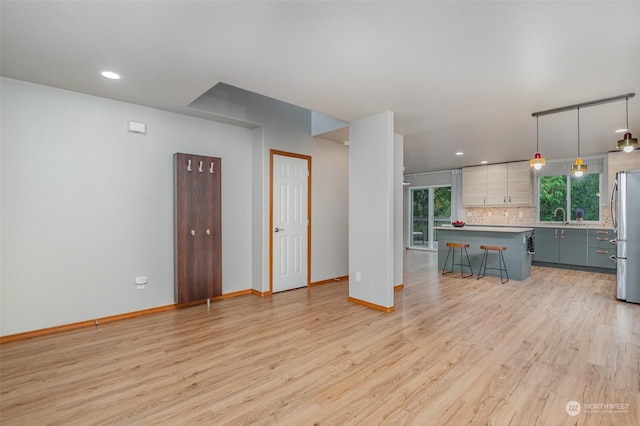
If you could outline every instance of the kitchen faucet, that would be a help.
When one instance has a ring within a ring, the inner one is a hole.
[[[567,224],[566,219],[566,212],[564,208],[560,207],[558,207],[554,212],[554,220],[557,214],[558,210],[561,210],[563,215],[563,220],[562,224],[565,225]]]

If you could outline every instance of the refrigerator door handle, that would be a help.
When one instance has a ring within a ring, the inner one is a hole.
[[[618,234],[617,233],[617,230],[616,215],[614,211],[614,201],[618,187],[618,176],[616,173],[616,177],[612,186],[611,196],[610,203],[610,214],[611,222],[613,226],[614,233]]]

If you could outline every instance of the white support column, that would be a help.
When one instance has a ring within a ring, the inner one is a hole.
[[[403,253],[404,249],[403,232],[403,193],[404,189],[402,185],[404,164],[403,155],[404,139],[402,135],[395,134],[394,139],[394,161],[393,184],[394,197],[393,201],[394,205],[394,215],[393,219],[394,227],[394,282],[393,280],[394,287],[403,284]]]
[[[375,305],[375,307],[392,310],[394,305],[394,182],[395,170],[394,153],[395,149],[394,134],[394,117],[393,112],[389,111],[351,122],[350,126],[349,165],[349,297],[358,302]]]

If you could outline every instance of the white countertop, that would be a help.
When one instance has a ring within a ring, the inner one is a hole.
[[[467,225],[463,227],[443,226],[438,226],[433,228],[436,229],[442,230],[465,231],[490,232],[513,233],[521,233],[533,231],[535,229],[532,227],[519,227],[497,226],[485,226],[471,225]]]
[[[588,230],[590,229],[605,230],[612,229],[609,225],[609,227],[594,223],[586,224],[582,224],[578,225],[577,223],[574,222],[564,225],[561,223],[542,223],[534,225],[534,227],[547,228],[557,228],[580,229],[584,229]]]

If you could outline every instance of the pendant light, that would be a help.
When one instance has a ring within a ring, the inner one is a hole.
[[[638,149],[638,138],[632,138],[632,134],[628,131],[629,129],[628,116],[628,98],[626,98],[626,121],[627,125],[626,127],[627,131],[624,135],[623,139],[619,140],[617,146],[618,149],[628,153],[634,150],[634,149]]]
[[[546,163],[545,158],[541,157],[541,155],[539,152],[539,135],[538,120],[538,116],[536,116],[536,152],[534,158],[530,160],[530,167],[532,167],[536,170],[540,170]]]
[[[575,177],[581,177],[585,171],[587,173],[587,166],[583,162],[582,158],[580,156],[580,123],[579,118],[580,106],[577,109],[577,119],[578,129],[577,133],[578,139],[577,137],[578,143],[578,156],[576,160],[574,165],[572,165],[571,170]]]

